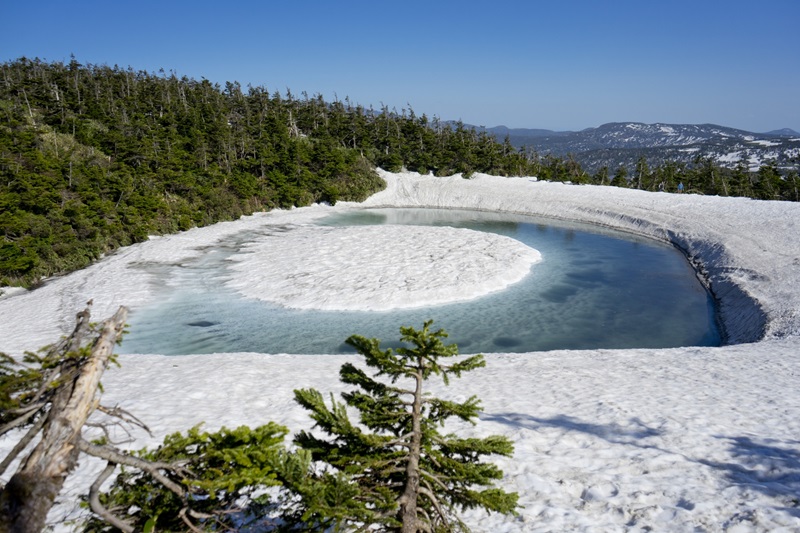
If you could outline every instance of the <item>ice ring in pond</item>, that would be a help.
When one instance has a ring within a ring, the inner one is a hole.
[[[241,252],[230,257],[232,277],[226,284],[246,297],[264,300],[289,308],[302,309],[363,311],[422,307],[472,299],[500,290],[519,281],[529,274],[532,265],[541,261],[541,253],[511,237],[459,228],[410,226],[392,226],[320,227],[303,227],[267,234],[246,245]]]

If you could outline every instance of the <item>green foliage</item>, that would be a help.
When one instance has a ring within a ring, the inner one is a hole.
[[[0,87],[0,276],[0,284],[34,284],[43,277],[82,268],[117,247],[145,240],[149,234],[169,233],[231,219],[260,210],[326,201],[362,200],[385,186],[358,148],[344,145],[326,129],[301,133],[294,117],[307,116],[306,105],[326,114],[325,102],[303,103],[253,89],[246,95],[236,83],[223,88],[208,82],[93,65],[50,63],[22,58],[2,65],[4,82]]]
[[[181,498],[147,473],[130,467],[123,467],[111,489],[100,499],[107,508],[122,510],[120,517],[134,526],[136,530],[190,531],[180,514],[187,514],[198,528],[209,531],[246,528],[266,529],[275,526],[273,494],[263,489],[280,485],[275,467],[287,463],[282,443],[288,429],[271,422],[253,429],[243,426],[232,430],[224,427],[217,432],[207,432],[195,427],[184,434],[176,433],[166,437],[163,444],[153,451],[143,450],[137,454],[141,458],[160,465],[181,465],[178,469],[164,468],[161,474],[186,488],[187,497]],[[98,518],[93,518],[87,526],[86,531],[104,531],[108,527]],[[302,473],[308,462],[294,457],[296,469]]]
[[[0,352],[0,425],[4,425],[15,419],[14,411],[25,405],[27,398],[38,388],[42,374],[36,370],[18,366],[15,360],[6,354]]]
[[[307,475],[311,458],[306,452],[290,453],[282,447],[287,428],[271,422],[255,428],[243,427],[207,432],[195,427],[184,434],[176,433],[166,437],[163,444],[153,451],[144,450],[132,456],[123,453],[111,446],[106,434],[87,445],[100,447],[100,452],[80,446],[81,451],[103,457],[113,465],[125,464],[108,492],[99,496],[104,507],[138,531],[187,531],[199,529],[213,531],[244,528],[271,529],[279,522],[278,492],[268,490],[280,485],[283,478],[298,480]],[[18,443],[0,463],[0,476],[20,454],[59,408],[63,408],[84,365],[91,360],[92,351],[105,324],[92,324],[88,308],[77,315],[77,323],[73,333],[36,354],[26,353],[22,365],[6,354],[0,353],[0,439],[14,429],[25,429]],[[93,516],[85,526],[87,531],[108,531],[110,526],[99,516]],[[140,424],[135,417],[121,410],[105,411],[127,423]]]
[[[343,402],[338,402],[331,396],[329,407],[319,392],[313,389],[295,390],[296,400],[311,413],[316,425],[329,438],[320,438],[309,432],[302,432],[295,436],[295,443],[328,468],[296,485],[286,485],[302,497],[304,517],[313,523],[327,527],[354,527],[365,524],[382,531],[395,531],[411,519],[420,530],[433,531],[467,530],[457,516],[460,510],[478,507],[491,511],[514,513],[518,495],[492,487],[490,483],[502,477],[502,471],[493,464],[481,462],[485,455],[512,456],[513,446],[506,437],[466,438],[440,432],[448,420],[455,418],[475,424],[481,405],[475,396],[460,403],[433,397],[424,392],[424,384],[435,375],[447,384],[450,378],[486,365],[482,355],[477,355],[446,364],[444,360],[458,355],[456,346],[443,344],[444,330],[430,331],[431,322],[426,322],[422,330],[406,327],[401,328],[401,340],[408,345],[397,349],[381,350],[379,341],[355,335],[346,340],[365,358],[366,365],[375,371],[372,376],[349,362],[340,369],[340,380],[357,388],[342,394]],[[343,500],[341,489],[348,489],[347,506],[335,506],[326,498],[335,493]],[[348,417],[347,407],[358,411],[360,425],[353,424]],[[415,503],[408,505],[410,491]]]
[[[628,187],[629,184],[627,180],[628,172],[627,170],[623,165],[616,170],[613,178],[610,183],[611,186],[620,187]]]

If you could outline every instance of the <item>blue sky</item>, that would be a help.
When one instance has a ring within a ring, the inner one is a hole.
[[[800,129],[800,0],[588,1],[380,1],[169,1],[4,1],[0,26],[0,62],[24,56],[67,62],[73,53],[80,63],[116,65],[154,72],[160,69],[222,84],[228,80],[276,90],[350,100],[366,106],[412,107],[416,113],[478,125],[577,130],[614,121],[681,123],[713,123],[759,132],[785,127]]]

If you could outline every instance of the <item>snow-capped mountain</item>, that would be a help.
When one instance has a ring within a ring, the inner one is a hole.
[[[625,122],[621,123],[610,123],[576,132],[556,132],[545,130],[523,129],[511,129],[500,126],[486,130],[502,141],[507,135],[514,146],[531,148],[541,155],[573,156],[588,172],[594,172],[604,166],[615,169],[622,165],[632,168],[641,157],[645,157],[651,167],[667,161],[675,161],[690,164],[698,158],[711,158],[722,166],[734,167],[742,163],[753,171],[765,164],[774,164],[782,169],[800,169],[800,134],[790,129],[777,130],[767,133],[756,133],[710,124],[693,125],[687,124],[649,124]]]

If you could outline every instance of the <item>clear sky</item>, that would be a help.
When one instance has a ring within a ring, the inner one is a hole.
[[[760,132],[786,127],[800,131],[800,0],[665,0],[439,1],[435,0],[305,1],[178,1],[2,0],[0,27],[0,62],[25,57],[68,62],[72,53],[80,63],[116,65],[154,72],[160,70],[223,84],[228,80],[275,90],[344,99],[369,107],[412,108],[416,113],[478,125],[577,130],[614,121],[717,124]]]

